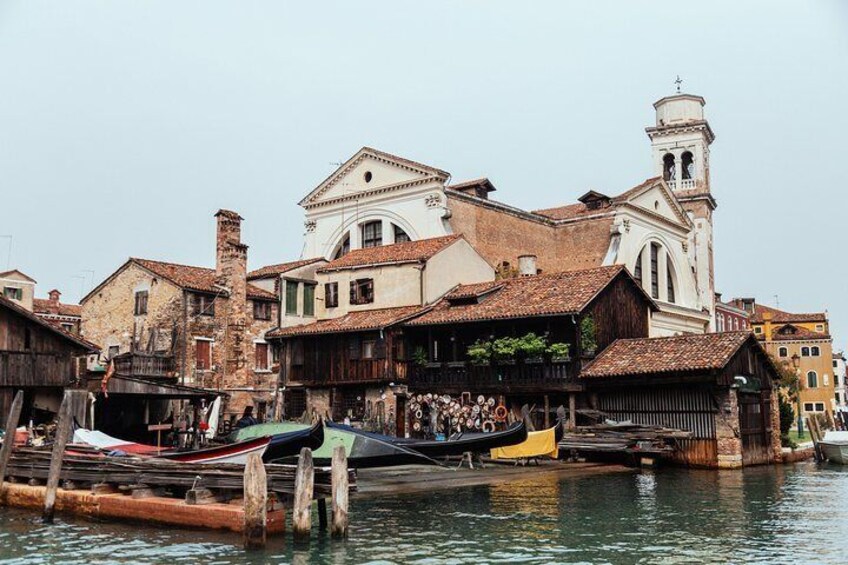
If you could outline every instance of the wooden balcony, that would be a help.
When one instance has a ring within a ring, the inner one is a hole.
[[[512,364],[474,365],[467,363],[448,363],[420,365],[410,365],[407,382],[410,388],[417,390],[431,389],[435,392],[460,392],[465,391],[497,393],[544,390],[568,390],[580,388],[573,377],[572,362],[551,362],[529,363],[520,361]]]
[[[175,378],[175,361],[173,356],[169,355],[150,353],[137,353],[126,353],[115,357],[115,369],[117,374],[125,376],[144,378]]]
[[[73,383],[76,378],[75,360],[67,353],[24,352],[0,350],[0,386],[29,387],[62,387]]]
[[[407,366],[406,362],[388,361],[384,359],[360,359],[347,361],[343,365],[335,364],[313,368],[302,366],[293,365],[287,379],[291,382],[301,383],[308,386],[314,386],[346,384],[392,382],[403,381],[407,372]]]

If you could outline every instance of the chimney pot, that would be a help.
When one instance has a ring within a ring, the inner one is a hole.
[[[532,254],[528,254],[519,256],[519,274],[522,276],[532,276],[538,274],[537,265],[537,256]]]

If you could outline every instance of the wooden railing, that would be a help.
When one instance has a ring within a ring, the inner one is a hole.
[[[312,368],[305,366],[292,366],[288,377],[289,381],[315,386],[330,384],[370,383],[401,381],[405,378],[407,371],[406,363],[395,361],[391,362],[384,359],[361,359],[359,360],[350,360],[342,367],[337,366]]]
[[[24,352],[1,350],[0,355],[0,386],[40,387],[45,386],[65,386],[74,382],[76,377],[74,358],[67,353]]]
[[[169,355],[146,353],[131,353],[131,354],[119,356],[115,358],[115,369],[117,374],[121,375],[148,378],[153,378],[174,377],[175,363],[174,357]]]
[[[570,362],[556,363],[549,362],[537,363],[518,362],[514,364],[474,365],[467,363],[447,363],[409,366],[407,382],[411,388],[420,389],[431,387],[435,389],[456,389],[504,391],[517,390],[526,390],[543,387],[560,388],[573,383],[571,366]]]

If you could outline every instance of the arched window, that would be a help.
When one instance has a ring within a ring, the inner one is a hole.
[[[720,312],[717,317],[717,328],[719,332],[725,331],[724,330],[724,315]]]
[[[350,250],[350,234],[345,234],[334,255],[334,259],[337,259],[347,254]]]
[[[675,302],[675,296],[674,275],[670,261],[667,260],[667,298],[668,302],[673,303]]]
[[[659,269],[659,252],[660,246],[656,243],[650,243],[650,258],[651,280],[651,296],[655,299],[659,299],[659,275],[658,277]]]
[[[808,347],[802,347],[801,350],[801,356],[804,357],[809,357],[810,355],[810,348]]]
[[[643,255],[644,251],[640,251],[639,255],[638,255],[634,269],[634,277],[637,282],[642,286],[642,280],[643,276],[642,271],[642,263]]]
[[[381,246],[382,244],[382,220],[375,220],[377,221],[372,221],[362,224],[361,229],[361,248],[367,248]]]
[[[807,374],[807,388],[817,388],[818,385],[817,380],[817,373],[814,371],[809,371]]]
[[[394,224],[393,225],[394,243],[400,243],[412,241],[411,240],[410,236],[400,227]]]
[[[817,357],[820,356],[820,348],[817,346],[813,346],[811,349],[811,356]]]
[[[686,180],[694,178],[694,162],[692,152],[687,151],[682,154],[681,159],[682,164],[681,169],[682,179]]]
[[[786,347],[780,347],[779,350],[779,357],[783,358],[788,357],[788,348]]]
[[[675,159],[673,154],[669,153],[663,157],[663,180],[668,181],[675,180],[676,176],[675,165]]]

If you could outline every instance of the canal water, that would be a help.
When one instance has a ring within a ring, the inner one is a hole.
[[[738,473],[671,469],[560,479],[539,478],[497,486],[474,487],[387,499],[353,501],[350,540],[315,539],[308,548],[293,548],[290,539],[273,541],[265,551],[246,553],[240,548],[238,535],[137,526],[106,524],[60,516],[53,527],[38,524],[32,512],[0,508],[0,564],[68,563],[236,563],[493,563],[516,562],[551,563],[847,563],[848,554],[848,468],[804,463],[792,466],[753,468]]]

